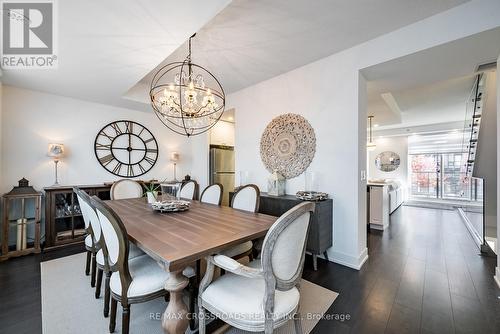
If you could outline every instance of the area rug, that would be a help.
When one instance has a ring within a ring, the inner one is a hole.
[[[83,253],[41,263],[42,326],[44,334],[108,333],[109,320],[103,317],[103,298],[95,299],[94,294],[95,290],[90,287],[90,277],[84,275],[85,253]],[[304,318],[302,325],[304,334],[310,332],[337,297],[337,293],[319,286],[303,279],[301,287],[300,311]],[[130,333],[137,334],[163,334],[160,318],[167,304],[162,297],[146,303],[131,305]],[[292,321],[275,332],[280,334],[295,333]],[[121,307],[119,306],[117,312],[116,333],[121,333]],[[230,327],[225,333],[247,333]]]

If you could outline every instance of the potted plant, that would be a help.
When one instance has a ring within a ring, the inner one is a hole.
[[[158,190],[160,189],[160,185],[156,183],[152,182],[151,182],[144,184],[145,190],[145,195],[147,198],[147,202],[150,204],[156,202],[158,197]]]

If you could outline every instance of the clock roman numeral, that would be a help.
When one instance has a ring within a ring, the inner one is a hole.
[[[97,143],[96,146],[96,150],[111,150],[111,144],[105,144]]]
[[[112,154],[109,154],[100,158],[99,159],[99,160],[103,166],[107,166],[110,162],[114,160],[114,158]]]
[[[113,137],[109,135],[104,131],[103,131],[99,134],[107,138],[111,141],[114,139]]]
[[[154,137],[152,137],[144,141],[145,145],[146,144],[154,140]]]
[[[147,148],[146,151],[148,153],[157,153],[158,151],[158,149]]]
[[[145,157],[144,160],[150,164],[153,165],[155,164],[155,160],[149,157]]]
[[[142,174],[144,174],[146,172],[145,168],[140,164],[142,163],[139,163],[138,166]]]
[[[134,175],[133,165],[128,165],[127,170],[127,176],[134,176],[135,174]]]
[[[133,123],[129,121],[127,121],[125,122],[126,128],[125,133],[133,133]]]
[[[118,124],[116,123],[112,123],[111,126],[115,131],[116,135],[119,135],[123,133]]]
[[[118,162],[115,167],[114,167],[112,172],[116,174],[119,174],[120,171],[122,166],[122,163]]]

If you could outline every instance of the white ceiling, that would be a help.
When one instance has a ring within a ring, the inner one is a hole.
[[[59,50],[58,54],[59,66],[53,70],[3,70],[2,82],[6,84],[122,107],[149,110],[146,106],[123,98],[124,93],[168,55],[178,48],[192,33],[198,30],[228,4],[231,0],[212,0],[208,1],[186,0],[179,1],[169,0],[57,0],[58,20]]]
[[[363,70],[363,74],[368,81],[368,114],[375,116],[374,123],[379,124],[381,129],[415,126],[448,122],[463,121],[465,112],[465,102],[472,88],[475,79],[474,74],[478,65],[495,61],[500,53],[500,27],[459,40],[368,68]],[[399,115],[383,98],[383,94],[390,94],[399,109]]]
[[[222,83],[227,94],[286,72],[420,20],[465,2],[467,0],[444,0],[440,1],[428,0],[359,0],[355,1],[335,0],[261,0],[257,1],[235,0],[198,32],[193,42],[193,61],[201,64],[215,74]],[[139,101],[147,101],[150,81],[157,69],[153,69],[126,95],[130,98]],[[187,52],[186,43],[164,60],[159,66],[175,61],[184,60]]]
[[[59,67],[53,70],[5,70],[1,81],[6,84],[117,106],[149,111],[149,105],[135,101],[145,102],[149,84],[148,74],[163,61],[184,59],[186,51],[184,43],[193,32],[199,32],[194,44],[193,60],[201,63],[218,76],[228,93],[272,77],[417,21],[465,2],[467,0],[377,0],[359,0],[355,1],[335,0],[238,0],[184,1],[164,0],[65,0],[58,1]],[[144,77],[142,84],[136,85]],[[128,92],[128,100],[123,97]]]

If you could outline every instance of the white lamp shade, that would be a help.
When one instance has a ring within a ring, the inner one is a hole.
[[[50,143],[48,146],[48,151],[47,155],[56,159],[62,157],[64,153],[64,145],[62,144],[54,143]]]
[[[178,162],[180,158],[179,153],[177,152],[172,152],[170,156],[170,160],[173,162]]]

